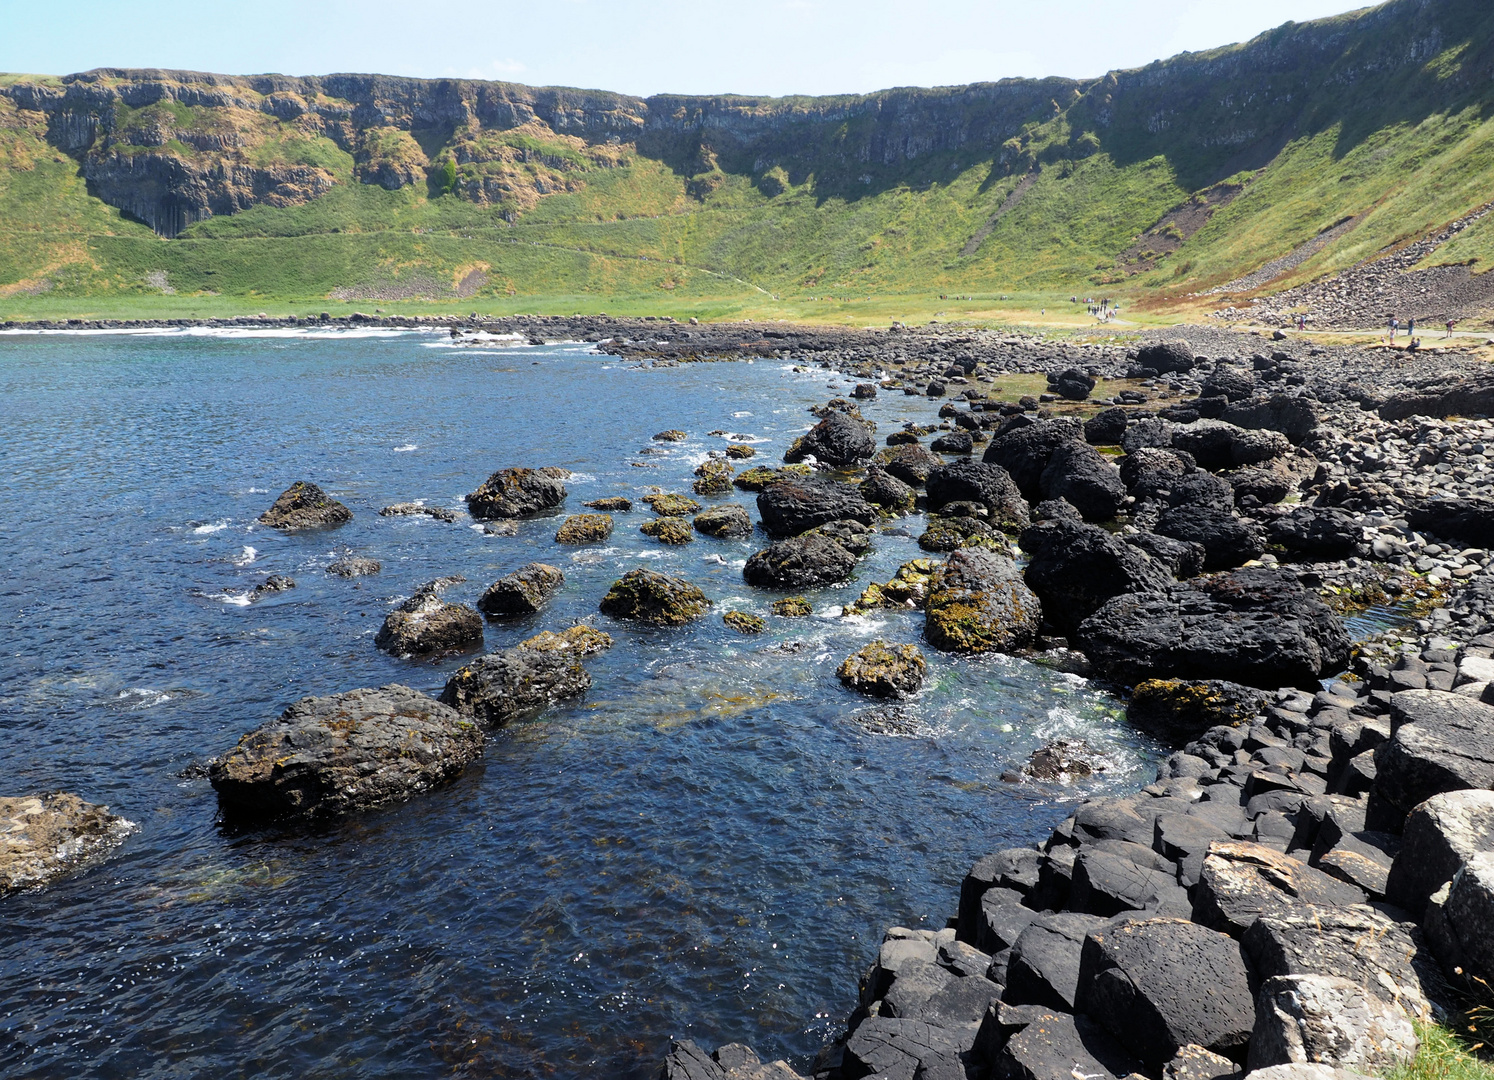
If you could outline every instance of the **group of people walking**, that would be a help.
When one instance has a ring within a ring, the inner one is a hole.
[[[1393,316],[1388,319],[1386,343],[1394,343],[1402,331],[1402,324],[1398,317]],[[1406,321],[1404,329],[1405,334],[1413,348],[1419,346],[1419,341],[1416,337],[1416,320],[1413,316]],[[1457,323],[1457,319],[1448,319],[1445,323],[1445,338],[1451,338],[1455,327]]]

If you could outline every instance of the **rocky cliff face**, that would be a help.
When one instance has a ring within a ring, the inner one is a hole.
[[[1394,0],[1371,11],[1310,24],[1288,24],[1245,45],[1181,57],[1085,82],[1054,78],[827,98],[651,97],[471,80],[424,80],[352,73],[319,77],[229,76],[170,70],[101,69],[63,78],[62,85],[17,83],[3,89],[18,108],[45,118],[52,144],[77,157],[99,196],[171,236],[195,220],[260,204],[293,205],[328,191],[333,174],[265,152],[286,136],[329,139],[355,158],[354,179],[393,188],[424,182],[517,215],[551,191],[576,190],[587,170],[621,163],[622,148],[665,162],[690,181],[686,189],[704,198],[729,173],[753,175],[768,194],[809,177],[852,196],[865,185],[907,182],[930,157],[943,154],[991,160],[999,171],[1026,171],[1043,163],[1105,152],[1122,164],[1163,155],[1194,191],[1270,160],[1287,139],[1339,125],[1369,130],[1482,100],[1494,74],[1494,12],[1484,0]]]

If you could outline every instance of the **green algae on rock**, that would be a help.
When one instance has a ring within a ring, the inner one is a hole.
[[[1026,585],[1013,560],[991,552],[966,550],[954,552],[946,563],[937,569],[927,591],[925,637],[940,651],[967,653],[1008,652],[1029,643],[1036,635],[1042,620],[1040,601]]]
[[[811,616],[814,608],[808,599],[800,596],[781,598],[773,602],[772,607],[773,613],[781,617],[794,618]]]
[[[672,493],[658,493],[645,496],[642,501],[661,517],[682,517],[701,511],[701,504],[688,496]]]
[[[843,609],[843,615],[862,615],[874,610],[892,608],[916,609],[923,606],[936,565],[933,560],[919,558],[902,565],[892,579],[884,583],[871,583],[857,601]]]
[[[754,492],[760,492],[772,484],[794,477],[803,477],[811,475],[812,471],[808,466],[798,465],[789,465],[781,468],[775,468],[767,466],[758,466],[745,470],[734,478],[733,483],[739,489]]]
[[[766,629],[766,621],[759,616],[739,611],[730,611],[723,614],[723,623],[740,634],[749,635],[762,634]]]
[[[926,671],[926,661],[918,648],[910,644],[892,646],[879,639],[862,648],[845,660],[837,670],[837,676],[845,686],[865,695],[882,698],[907,696],[915,693],[922,687]]]
[[[611,536],[613,529],[613,520],[609,514],[581,514],[568,516],[555,535],[556,543],[569,544],[584,544],[604,541]]]
[[[681,579],[639,567],[616,581],[599,605],[600,612],[614,617],[663,626],[680,626],[704,615],[712,603],[698,587]]]
[[[693,490],[696,494],[706,496],[729,494],[732,490],[732,478],[735,470],[724,460],[712,458],[704,462],[694,470],[698,478],[693,485]]]
[[[650,520],[640,527],[640,531],[645,535],[656,538],[662,543],[670,545],[683,545],[693,542],[694,536],[691,525],[682,518],[676,517],[661,517]]]

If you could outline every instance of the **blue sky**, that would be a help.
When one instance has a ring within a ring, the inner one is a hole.
[[[728,3],[711,0],[523,0],[442,0],[438,3],[383,0],[260,0],[252,5],[180,0],[61,0],[0,0],[0,71],[60,74],[101,66],[158,66],[235,73],[318,74],[357,71],[431,77],[456,76],[599,88],[644,95],[658,92],[770,94],[860,92],[900,85],[948,85],[1013,76],[1092,76],[1174,54],[1244,40],[1288,20],[1305,21],[1365,6],[1340,0],[955,0],[750,0]]]

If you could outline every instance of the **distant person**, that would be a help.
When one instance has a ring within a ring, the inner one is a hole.
[[[1408,337],[1414,338],[1416,321],[1414,317],[1408,318],[1407,329]]]
[[[1456,321],[1451,319],[1446,322],[1446,334],[1447,338],[1451,338]]]

